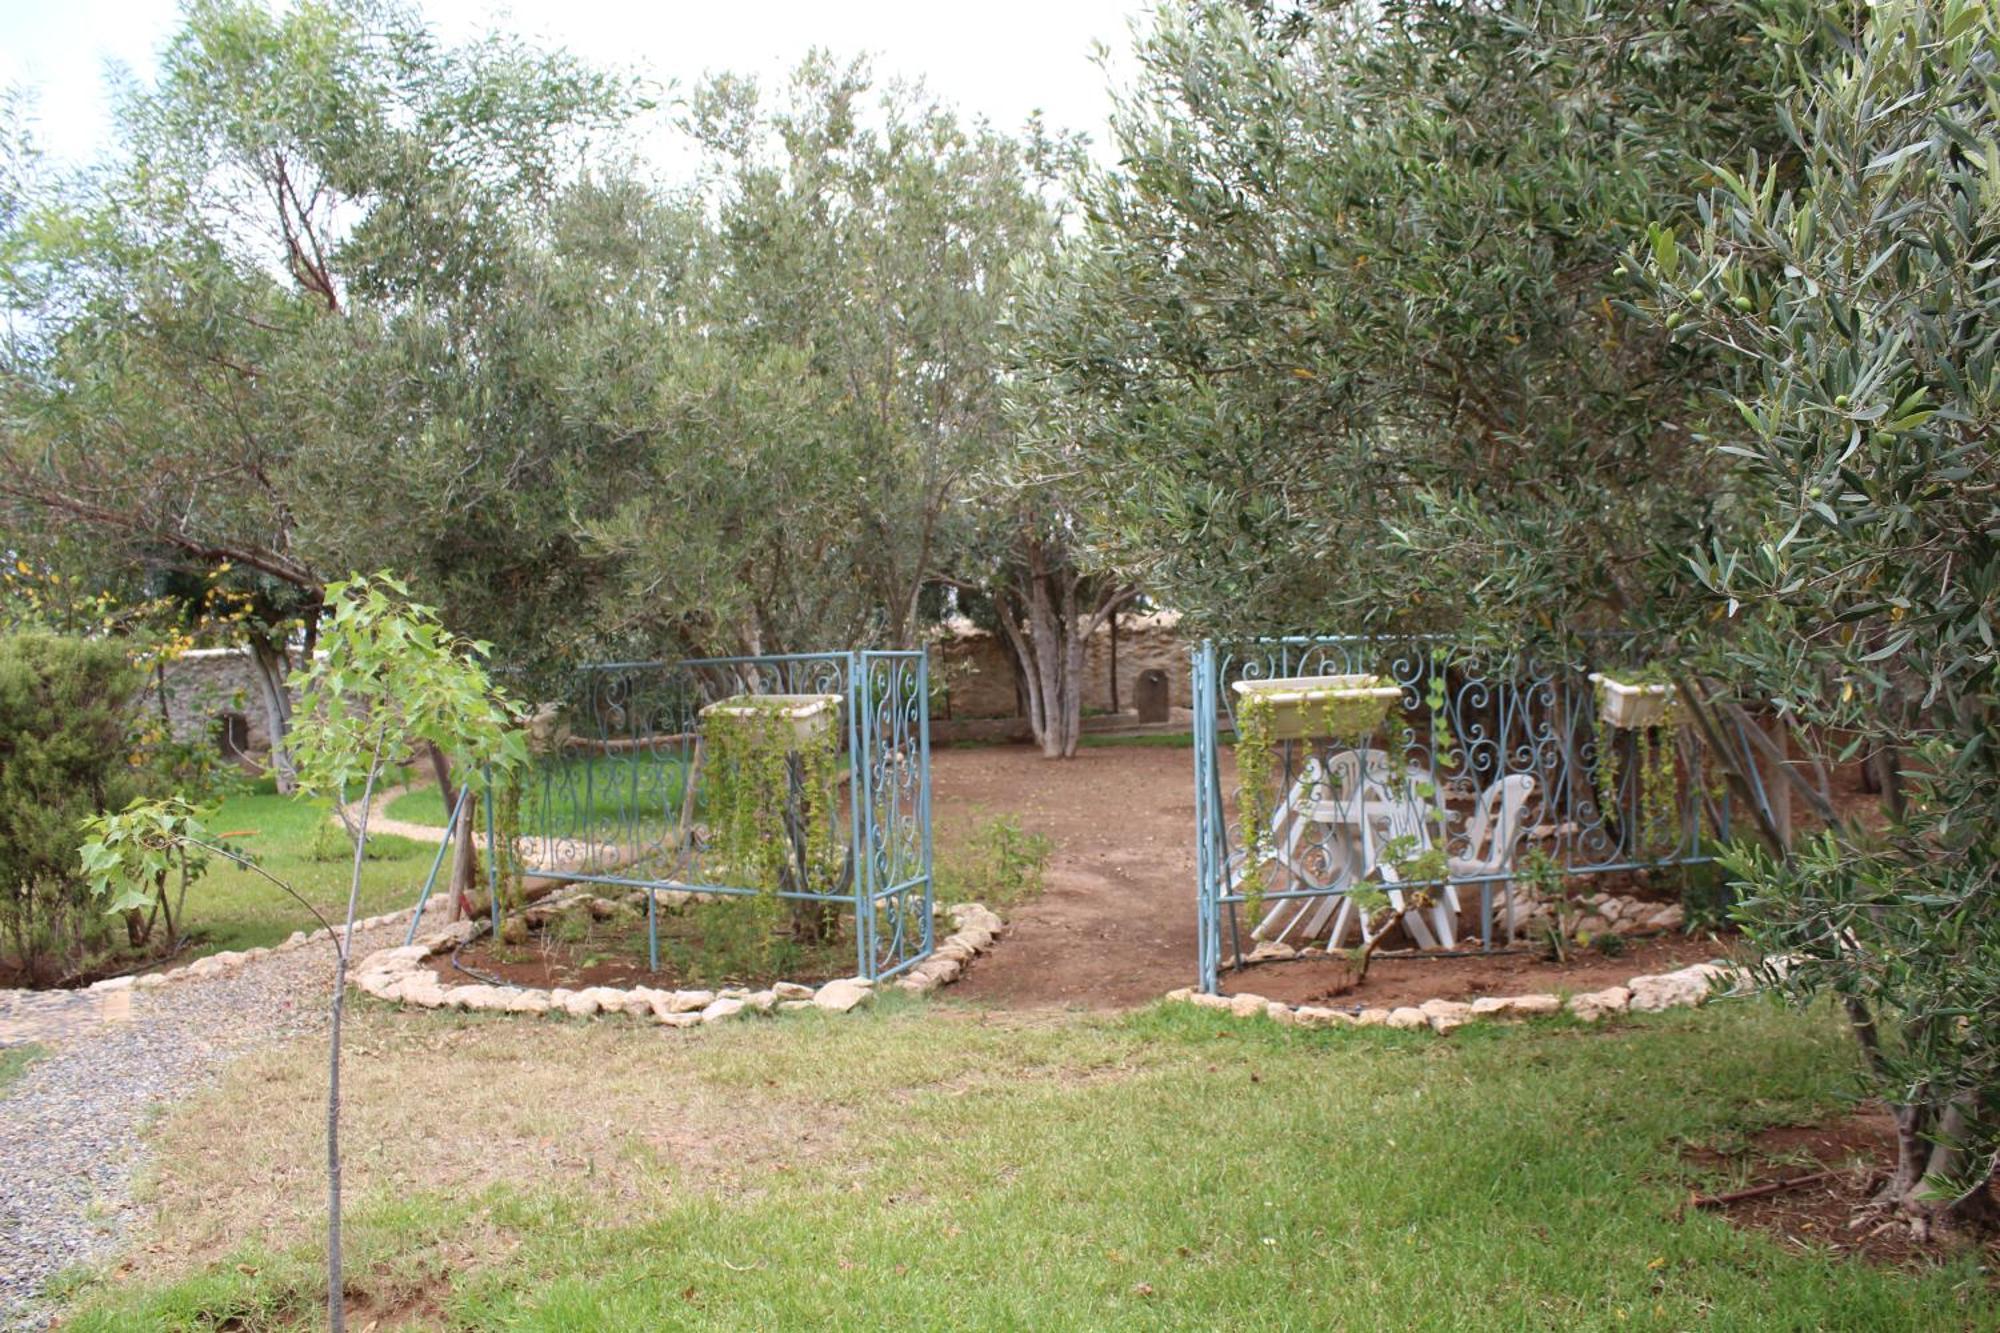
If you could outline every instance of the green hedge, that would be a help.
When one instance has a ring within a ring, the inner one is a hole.
[[[89,814],[123,805],[137,790],[128,752],[132,702],[142,681],[117,644],[37,633],[0,634],[0,945],[8,964],[44,985],[74,973],[109,945],[111,922],[92,904],[78,867],[79,821]]]

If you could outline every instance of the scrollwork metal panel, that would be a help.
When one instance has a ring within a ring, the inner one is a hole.
[[[1617,732],[1601,726],[1585,667],[1516,654],[1494,659],[1434,637],[1327,636],[1201,644],[1193,654],[1200,986],[1214,993],[1225,952],[1225,923],[1231,934],[1227,951],[1240,956],[1236,907],[1249,897],[1238,890],[1244,840],[1239,816],[1223,791],[1221,732],[1234,731],[1237,699],[1232,682],[1316,675],[1374,674],[1401,690],[1375,737],[1330,743],[1283,741],[1273,768],[1273,811],[1312,780],[1309,762],[1330,773],[1341,748],[1381,745],[1380,763],[1397,772],[1428,775],[1409,789],[1440,808],[1423,814],[1440,828],[1435,844],[1449,856],[1467,857],[1471,812],[1483,791],[1516,774],[1533,778],[1535,792],[1527,841],[1572,876],[1706,861],[1705,837],[1727,838],[1727,804],[1714,799],[1698,746],[1682,745],[1674,734]],[[1337,865],[1344,852],[1332,843],[1328,825],[1305,825],[1275,867],[1276,883],[1257,896],[1265,903],[1325,897],[1329,891],[1318,870]],[[1463,875],[1448,882],[1489,886],[1510,874]],[[1490,912],[1480,928],[1484,944],[1493,944]]]

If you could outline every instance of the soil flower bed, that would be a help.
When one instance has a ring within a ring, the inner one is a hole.
[[[447,984],[432,960],[458,950],[487,931],[486,923],[465,921],[440,928],[410,945],[376,951],[359,964],[351,984],[375,998],[419,1007],[584,1018],[600,1015],[623,1015],[669,1027],[689,1027],[758,1013],[769,1014],[812,1008],[827,1012],[848,1012],[872,1003],[876,984],[862,977],[838,977],[818,985],[784,979],[756,987],[666,988],[641,985],[535,988],[506,984]],[[955,929],[928,958],[892,984],[908,993],[924,993],[957,979],[968,961],[991,948],[1003,923],[980,903],[948,907],[941,913]],[[576,894],[550,906],[573,906],[590,895]]]

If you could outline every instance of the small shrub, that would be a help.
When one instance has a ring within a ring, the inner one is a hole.
[[[112,946],[111,923],[94,900],[78,858],[81,820],[124,805],[137,788],[128,746],[133,700],[141,679],[117,644],[31,632],[0,636],[0,931],[12,961],[41,983],[71,977]]]
[[[941,857],[936,869],[937,897],[946,902],[980,901],[997,911],[1035,898],[1043,891],[1046,864],[1052,848],[1047,836],[1026,831],[1011,815],[987,819],[959,850]]]

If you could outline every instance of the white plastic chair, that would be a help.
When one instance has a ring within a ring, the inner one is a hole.
[[[1447,856],[1450,872],[1454,878],[1506,877],[1498,880],[1503,894],[1506,936],[1511,940],[1515,933],[1512,873],[1526,826],[1525,811],[1537,788],[1535,777],[1517,773],[1490,784],[1481,792],[1468,825],[1463,854]]]

